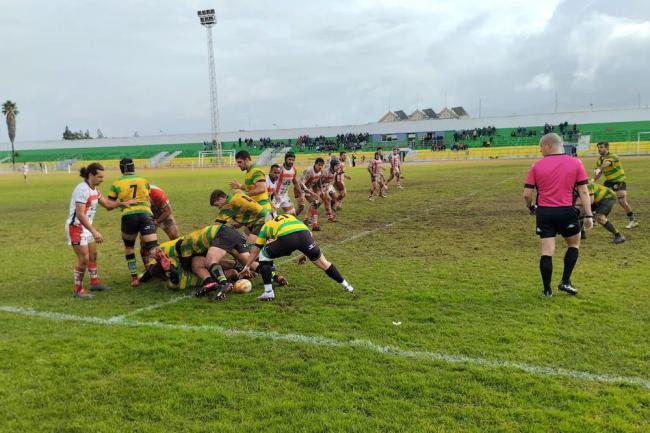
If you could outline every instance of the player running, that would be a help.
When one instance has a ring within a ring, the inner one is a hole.
[[[108,199],[117,202],[127,202],[132,200],[136,202],[129,207],[123,207],[122,211],[121,226],[122,237],[125,248],[125,256],[131,277],[131,285],[136,288],[140,283],[137,272],[137,265],[134,247],[138,234],[144,244],[145,256],[150,257],[156,257],[165,272],[169,271],[170,264],[168,259],[159,247],[156,229],[150,204],[150,185],[146,179],[135,175],[135,165],[132,159],[124,158],[120,160],[119,165],[122,176],[111,185]],[[145,263],[145,267],[150,264]]]
[[[403,189],[401,182],[401,158],[399,148],[395,147],[392,153],[389,158],[390,166],[390,175],[386,182],[386,186],[394,177],[396,180],[396,184],[399,189]]]
[[[347,192],[345,184],[345,180],[351,180],[351,177],[346,175],[346,168],[347,154],[345,151],[341,151],[339,155],[340,156],[339,160],[340,162],[338,170],[334,184],[334,187],[337,193],[338,197],[335,207],[337,211],[342,209],[342,204]]]
[[[630,222],[624,228],[631,229],[637,227],[638,225],[631,207],[627,201],[626,180],[625,174],[623,168],[617,155],[609,152],[609,143],[606,141],[602,141],[597,144],[598,152],[600,156],[596,163],[597,168],[594,171],[594,180],[597,180],[603,173],[605,176],[604,186],[612,189],[616,194],[618,202],[625,211]]]
[[[330,161],[327,169],[321,171],[322,173],[320,179],[320,186],[321,198],[325,206],[326,213],[328,222],[336,222],[336,217],[334,213],[332,203],[335,206],[338,199],[338,194],[334,187],[335,180],[339,169],[340,163],[338,159],[334,157]]]
[[[370,162],[368,166],[368,172],[370,173],[371,183],[371,187],[369,193],[368,200],[373,202],[374,198],[373,197],[377,190],[379,197],[385,198],[386,196],[385,192],[386,188],[383,176],[382,160],[382,156],[379,152],[375,152],[374,157]]]
[[[305,223],[309,225],[312,231],[320,231],[321,229],[318,223],[318,209],[321,203],[321,198],[320,177],[321,179],[324,163],[324,159],[319,157],[315,159],[313,166],[306,168],[303,172],[300,182],[300,187],[306,199],[310,204],[309,214],[305,221]]]
[[[92,163],[80,169],[80,176],[85,179],[75,187],[70,201],[69,214],[66,223],[66,233],[69,245],[71,245],[77,257],[77,262],[74,269],[74,290],[73,295],[78,298],[90,298],[94,296],[83,287],[84,274],[87,268],[90,276],[90,291],[102,291],[108,288],[100,283],[97,268],[97,254],[96,243],[103,243],[103,237],[92,225],[98,203],[108,210],[131,205],[135,201],[128,201],[121,203],[110,201],[102,195],[98,187],[104,181],[104,167],[98,163]]]
[[[226,194],[223,190],[215,189],[210,196],[210,205],[219,208],[220,211],[215,221],[224,224],[231,221],[237,226],[243,226],[248,234],[248,239],[250,243],[254,243],[261,228],[267,219],[271,219],[271,212],[252,199],[252,198],[242,193]]]
[[[151,185],[150,196],[150,204],[154,222],[157,226],[162,228],[169,238],[171,240],[176,239],[180,236],[177,224],[174,217],[172,207],[164,190],[155,185]]]
[[[236,162],[241,171],[246,171],[245,178],[245,183],[241,184],[234,180],[229,183],[232,189],[239,190],[254,200],[270,213],[273,211],[270,202],[266,182],[266,176],[261,169],[252,163],[250,155],[248,151],[242,150],[235,155]]]
[[[257,298],[262,301],[271,301],[275,298],[272,283],[273,260],[284,256],[288,256],[297,249],[310,259],[316,266],[324,271],[327,275],[338,283],[348,292],[353,292],[354,288],[341,276],[336,267],[323,256],[311,233],[306,225],[291,215],[280,215],[264,224],[249,257],[247,262],[242,271],[247,271],[255,259],[259,257],[259,272],[262,276],[264,284],[264,293]]]

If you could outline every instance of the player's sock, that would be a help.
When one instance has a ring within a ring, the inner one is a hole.
[[[615,236],[619,233],[618,232],[614,226],[610,221],[606,221],[608,222],[602,226]]]
[[[89,262],[87,268],[88,271],[91,279],[91,285],[99,285],[100,281],[98,277],[97,264],[93,262]]]
[[[551,281],[553,269],[552,256],[542,255],[540,259],[540,271],[544,287],[545,292],[551,291]]]
[[[331,266],[325,271],[327,275],[338,283],[342,285],[345,280],[344,279],[334,265],[335,264],[331,264]]]
[[[570,282],[572,272],[578,259],[579,253],[579,249],[574,247],[568,247],[564,257],[564,267],[562,279],[563,282]]]
[[[74,269],[74,285],[75,291],[79,291],[83,289],[83,281],[85,272],[85,268],[79,267],[77,265]]]
[[[629,220],[630,221],[634,221],[635,219],[634,214],[633,212],[629,212],[626,214]]]
[[[273,271],[273,262],[267,261],[261,261],[258,267],[259,273],[261,274],[264,285],[266,290],[267,285],[272,286]],[[272,292],[272,287],[270,289]]]
[[[312,207],[310,209],[310,222],[313,224],[318,224],[318,210]]]
[[[220,265],[215,263],[215,264],[211,265],[209,269],[210,272],[217,282],[222,283],[228,280],[225,276],[223,269]]]
[[[264,292],[267,293],[273,293],[273,289],[272,284],[264,284]]]
[[[125,257],[129,271],[132,277],[137,277],[137,269],[136,254],[133,253],[125,255]]]

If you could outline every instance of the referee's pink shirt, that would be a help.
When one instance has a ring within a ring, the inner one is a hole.
[[[537,205],[544,207],[560,207],[573,205],[573,189],[576,184],[587,184],[588,180],[588,176],[582,162],[577,158],[564,154],[551,154],[534,163],[528,172],[525,183],[525,187],[537,189]]]

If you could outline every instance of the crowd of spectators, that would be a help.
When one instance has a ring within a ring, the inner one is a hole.
[[[465,130],[455,131],[454,134],[454,141],[469,140],[475,140],[480,137],[490,137],[496,135],[496,128],[493,126],[487,126],[485,127],[477,128]]]
[[[370,141],[370,137],[369,133],[361,133],[357,134],[349,133],[347,134],[340,134],[336,136],[336,144],[340,147],[350,150],[356,150],[361,149]]]
[[[511,133],[511,137],[529,137],[536,136],[537,134],[537,130],[533,128],[529,129],[524,127],[518,127],[514,129],[513,129]]]

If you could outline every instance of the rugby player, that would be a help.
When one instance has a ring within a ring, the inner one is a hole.
[[[398,147],[395,147],[392,153],[389,158],[390,164],[390,175],[386,182],[386,186],[394,177],[396,180],[396,184],[399,189],[403,189],[401,182],[401,158]]]
[[[320,231],[321,229],[318,223],[318,209],[321,203],[320,178],[322,174],[324,163],[324,159],[319,157],[315,159],[313,166],[309,167],[304,170],[300,180],[300,187],[306,199],[310,204],[309,215],[305,220],[305,224],[309,224],[312,231]]]
[[[252,162],[249,152],[244,150],[239,150],[235,156],[236,163],[241,171],[245,171],[245,183],[241,184],[235,180],[231,181],[229,184],[234,190],[239,190],[254,200],[270,213],[273,211],[270,202],[266,182],[266,176],[263,171]]]
[[[340,151],[339,158],[340,162],[339,167],[334,184],[334,187],[338,195],[338,199],[335,205],[335,210],[341,210],[343,201],[347,193],[345,185],[345,180],[351,180],[351,177],[346,175],[346,170],[345,172],[347,157],[347,153],[344,151]]]
[[[304,209],[305,199],[300,184],[295,167],[295,154],[292,152],[287,152],[284,158],[284,162],[277,172],[277,179],[275,183],[274,195],[275,207],[280,208],[286,213],[297,215]],[[291,201],[288,196],[288,192],[290,184],[293,184],[294,190],[294,196],[297,200],[298,204],[298,210],[295,210]]]
[[[77,257],[77,261],[74,270],[74,296],[80,298],[90,298],[94,296],[83,287],[84,274],[87,268],[90,276],[90,283],[89,290],[94,291],[102,291],[108,288],[100,283],[97,268],[97,254],[96,243],[103,243],[103,237],[92,225],[98,203],[109,210],[119,207],[125,208],[136,202],[132,200],[118,203],[109,200],[101,194],[98,186],[104,181],[104,167],[98,163],[92,163],[80,169],[80,176],[85,179],[75,187],[70,201],[69,214],[66,223],[66,233],[69,245],[71,245]]]
[[[124,158],[120,160],[119,165],[122,176],[111,185],[108,199],[117,202],[127,202],[131,200],[136,201],[130,207],[122,207],[121,229],[123,242],[125,246],[125,256],[131,277],[131,285],[136,288],[140,283],[137,272],[137,266],[134,248],[138,233],[144,245],[145,255],[150,258],[155,256],[165,272],[169,271],[170,263],[163,251],[159,248],[157,234],[150,203],[150,185],[146,179],[135,175],[135,165],[132,159]],[[146,267],[150,263],[145,263]]]
[[[590,199],[591,210],[596,221],[607,230],[614,235],[612,242],[618,244],[625,242],[625,238],[607,218],[616,202],[616,195],[614,191],[598,183],[592,182],[589,183],[588,188]],[[576,204],[579,204],[579,199]]]
[[[308,227],[292,215],[280,215],[264,224],[253,247],[247,262],[242,271],[246,272],[257,258],[259,262],[258,272],[262,275],[264,286],[264,293],[257,298],[262,301],[272,301],[275,297],[272,281],[273,260],[284,256],[288,256],[297,249],[310,259],[316,266],[324,271],[327,275],[338,283],[348,292],[353,292],[354,288],[341,276],[336,267],[323,256]]]
[[[597,144],[598,152],[600,156],[597,160],[594,172],[594,180],[597,180],[603,173],[605,176],[604,186],[609,188],[615,191],[619,205],[624,209],[630,222],[624,228],[631,229],[637,227],[638,223],[635,218],[633,211],[627,200],[627,189],[625,173],[617,155],[609,152],[609,143],[606,141],[602,141]]]
[[[151,185],[150,196],[150,203],[154,222],[157,226],[162,228],[165,232],[170,240],[176,239],[180,236],[177,224],[174,217],[172,207],[164,190],[155,185]]]
[[[383,174],[382,161],[382,156],[379,152],[375,152],[374,157],[370,162],[367,169],[370,174],[371,182],[371,186],[369,194],[368,200],[372,201],[374,200],[373,196],[377,190],[379,197],[385,198],[386,196],[385,192],[386,186],[384,182]]]
[[[263,207],[250,197],[242,193],[226,194],[223,190],[215,189],[210,196],[210,205],[219,208],[220,211],[215,221],[224,224],[232,221],[235,225],[244,227],[248,235],[248,239],[250,243],[254,243],[258,233],[265,221],[271,218],[271,213],[268,209]]]
[[[338,195],[334,185],[339,168],[340,163],[338,159],[334,157],[330,161],[327,169],[321,171],[322,173],[320,179],[320,188],[321,198],[325,206],[326,213],[328,222],[336,222],[336,217],[333,211],[332,204],[336,205],[338,199]]]

